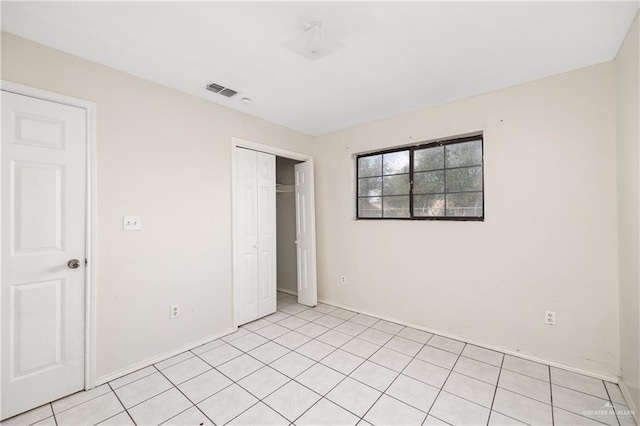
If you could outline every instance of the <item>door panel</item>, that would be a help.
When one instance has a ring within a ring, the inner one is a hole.
[[[13,254],[40,251],[59,251],[63,249],[63,194],[62,179],[64,166],[59,165],[19,162],[11,162],[11,181],[11,200],[13,207],[13,239],[12,244]]]
[[[237,196],[235,209],[236,215],[235,225],[236,233],[236,244],[234,256],[234,277],[235,289],[238,293],[237,298],[237,320],[239,325],[255,320],[258,314],[258,293],[257,289],[258,273],[257,240],[257,197],[258,193],[257,182],[257,152],[244,149],[236,149],[236,174]]]
[[[46,116],[42,116],[26,113],[22,111],[14,111],[14,122],[15,136],[13,143],[53,149],[64,149],[64,142],[65,138],[64,131],[65,120]]]
[[[12,380],[17,380],[29,375],[51,368],[60,367],[62,360],[62,352],[64,344],[62,337],[63,308],[62,299],[64,281],[59,279],[44,282],[23,284],[12,286],[11,293],[10,309],[12,313],[13,333],[10,345],[13,349],[10,358],[12,369],[10,376]]]
[[[0,419],[6,418],[80,390],[84,388],[85,218],[86,176],[86,112],[82,109],[2,91],[2,132],[1,155],[2,204],[0,212],[2,239],[2,282],[0,291],[1,389]],[[66,263],[73,258],[81,260],[79,269],[69,269]]]
[[[313,170],[311,161],[295,164],[295,182],[297,261],[298,277],[298,303],[310,306],[317,306],[316,251],[315,240],[315,216]]]
[[[266,316],[276,311],[277,264],[276,231],[276,209],[275,170],[276,164],[275,155],[258,152],[258,185],[259,189],[258,208],[258,228],[259,236],[258,241],[259,259],[258,270],[258,317]]]

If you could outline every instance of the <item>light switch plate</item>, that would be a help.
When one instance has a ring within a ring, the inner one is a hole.
[[[139,216],[123,216],[123,230],[128,231],[141,230],[141,220]]]

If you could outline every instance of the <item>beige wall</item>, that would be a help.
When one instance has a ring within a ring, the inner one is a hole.
[[[363,125],[316,138],[313,151],[317,167],[316,195],[320,299],[508,350],[515,351],[598,373],[615,376],[619,371],[617,260],[615,70],[610,62],[464,100]],[[486,218],[484,222],[406,221],[354,221],[354,153],[453,136],[483,130],[484,136]],[[542,322],[545,310],[557,311],[557,326],[547,326]],[[340,275],[347,275],[348,284],[340,285]]]
[[[622,379],[632,397],[637,409],[640,405],[640,259],[639,241],[640,237],[640,67],[640,38],[639,19],[637,15],[616,57],[617,122],[618,170],[619,260],[620,290],[620,358]]]
[[[231,259],[230,150],[232,136],[304,153],[311,153],[311,137],[132,76],[43,46],[3,32],[2,43],[2,79],[95,102],[97,106],[98,200],[97,377],[113,374],[141,362],[225,331],[232,327]],[[122,232],[122,215],[141,215],[142,232]],[[169,320],[169,310],[171,304],[180,304],[180,318]]]
[[[296,241],[295,194],[292,192],[276,193],[277,243],[277,287],[297,294],[297,264],[295,239]],[[276,182],[285,185],[293,185],[295,181],[295,171],[294,167],[299,161],[289,159],[281,157],[276,157]]]

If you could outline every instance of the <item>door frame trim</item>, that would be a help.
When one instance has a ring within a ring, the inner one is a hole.
[[[236,148],[245,148],[278,156],[310,163],[313,170],[314,165],[314,161],[311,155],[301,153],[287,150],[235,137],[231,137],[231,205],[232,213],[231,217],[232,229],[232,242],[231,246],[232,266],[231,276],[232,290],[232,313],[232,324],[235,331],[238,326],[238,321],[237,317],[238,311],[237,306],[238,303],[234,273],[235,271],[235,248],[237,244],[237,238],[235,230],[236,207],[237,186],[236,177]],[[315,200],[312,201],[315,209]]]
[[[96,254],[97,186],[96,178],[97,164],[96,134],[97,110],[97,105],[93,102],[64,95],[1,79],[0,89],[7,92],[80,108],[86,110],[86,195],[85,218],[86,225],[85,248],[87,263],[85,270],[85,339],[84,362],[84,390],[95,388],[96,370],[96,284],[97,258]]]

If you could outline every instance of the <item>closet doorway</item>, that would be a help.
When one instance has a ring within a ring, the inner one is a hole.
[[[276,288],[298,296],[298,303],[310,306],[316,306],[317,297],[313,160],[311,156],[283,150],[235,138],[232,142],[233,244],[233,280],[234,324],[238,326],[273,313],[276,309]]]

